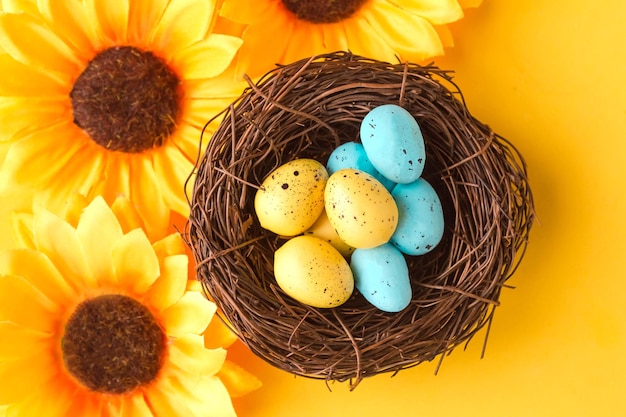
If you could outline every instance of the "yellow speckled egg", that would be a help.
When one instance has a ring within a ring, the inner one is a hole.
[[[331,224],[324,210],[316,221],[308,230],[303,233],[306,235],[311,235],[322,239],[328,242],[335,248],[345,257],[349,256],[354,252],[355,248],[345,243],[339,236],[334,228]]]
[[[286,294],[303,303],[317,308],[330,308],[339,306],[349,299],[354,289],[354,279],[350,266],[344,257],[332,246],[322,239],[308,235],[300,235],[289,240],[275,252],[274,261],[274,274],[278,284]]]
[[[327,181],[324,198],[326,213],[330,222],[341,239],[350,246],[357,248],[370,248],[387,243],[397,227],[398,221],[398,208],[389,191],[376,179],[370,174],[354,169],[342,169],[332,174]]]
[[[283,236],[294,236],[303,232],[307,229],[317,220],[324,208],[324,190],[328,175],[325,167],[316,160],[303,158],[294,160],[282,165],[275,170],[265,179],[256,193],[254,203],[257,216],[262,227]]]

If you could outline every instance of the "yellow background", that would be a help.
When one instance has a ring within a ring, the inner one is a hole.
[[[528,163],[539,222],[532,231],[529,249],[518,272],[510,282],[517,289],[504,291],[490,335],[485,359],[479,359],[484,332],[472,341],[466,351],[459,349],[445,359],[437,376],[434,363],[424,364],[394,376],[384,375],[364,380],[353,393],[346,384],[331,384],[331,393],[323,382],[297,378],[277,370],[239,349],[237,356],[264,381],[264,388],[235,402],[240,417],[321,416],[480,416],[485,417],[574,416],[626,416],[626,191],[626,1],[617,0],[485,0],[478,9],[467,10],[465,18],[452,26],[456,43],[437,64],[453,70],[473,114],[516,144]]]
[[[528,163],[539,222],[532,231],[529,249],[518,272],[510,282],[517,289],[504,291],[490,334],[485,358],[480,359],[484,331],[473,340],[466,351],[459,349],[444,360],[438,375],[434,375],[436,363],[424,364],[391,377],[387,374],[367,379],[351,393],[347,384],[331,384],[331,393],[323,382],[292,376],[273,368],[251,354],[239,344],[231,353],[234,359],[263,379],[264,388],[235,401],[239,417],[403,416],[559,417],[626,416],[626,191],[626,47],[626,2],[622,0],[484,0],[480,8],[467,11],[464,19],[451,27],[457,44],[437,64],[453,71],[473,114],[516,144]],[[0,207],[3,234],[7,233],[9,206]],[[2,245],[11,245],[4,235]]]

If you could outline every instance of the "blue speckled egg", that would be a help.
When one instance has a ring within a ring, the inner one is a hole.
[[[375,168],[388,179],[396,183],[411,183],[420,177],[424,168],[426,157],[424,140],[418,123],[408,111],[397,105],[388,104],[379,106],[371,110],[362,121],[360,128],[360,138],[369,159]]]
[[[410,255],[422,255],[432,250],[442,239],[444,232],[444,216],[440,199],[433,187],[425,179],[421,178],[409,184],[399,184],[393,189],[392,196],[397,203],[399,217],[397,228],[389,241],[404,253]]]
[[[342,169],[349,168],[356,169],[367,173],[371,175],[383,184],[387,190],[391,191],[396,184],[387,178],[379,172],[376,169],[368,158],[362,143],[352,142],[348,142],[339,146],[331,153],[326,166],[329,175]]]
[[[352,270],[356,287],[366,300],[379,309],[386,312],[399,312],[408,306],[412,298],[412,291],[409,276],[408,266],[402,253],[393,245],[388,243],[369,249],[356,249],[352,255],[350,266]]]

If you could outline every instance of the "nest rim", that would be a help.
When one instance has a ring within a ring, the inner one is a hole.
[[[406,63],[390,64],[340,51],[279,66],[255,82],[249,79],[245,92],[223,112],[223,118],[196,164],[185,236],[196,263],[196,273],[208,297],[217,304],[221,317],[252,352],[273,366],[296,375],[330,381],[349,382],[353,390],[364,377],[403,370],[440,356],[440,361],[457,346],[468,343],[483,326],[489,329],[501,292],[523,258],[535,214],[525,161],[515,146],[471,115],[450,73],[435,66]],[[296,157],[313,157],[324,164],[331,151],[340,144],[358,139],[358,125],[368,111],[380,104],[400,104],[418,120],[424,136],[427,159],[423,177],[433,185],[441,199],[445,215],[445,237],[431,253],[416,257],[407,256],[414,296],[408,308],[398,313],[385,313],[370,305],[356,290],[348,302],[334,309],[320,309],[299,303],[285,294],[274,282],[272,264],[273,252],[285,241],[259,226],[252,204],[256,190],[271,170]]]

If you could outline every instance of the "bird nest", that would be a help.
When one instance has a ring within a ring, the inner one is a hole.
[[[271,364],[292,374],[334,381],[350,381],[352,389],[365,377],[404,369],[448,354],[456,347],[469,341],[480,329],[491,322],[502,289],[521,260],[533,221],[533,204],[524,161],[514,146],[471,115],[449,73],[434,66],[385,63],[339,51],[275,68],[250,87],[224,112],[224,118],[199,160],[190,203],[191,212],[186,233],[195,258],[197,275],[209,297],[219,306],[222,316],[251,351]],[[376,106],[394,103],[407,109],[420,124],[425,143],[427,159],[423,176],[435,188],[442,202],[446,227],[443,239],[433,251],[423,256],[406,256],[413,293],[409,307],[398,313],[385,313],[372,306],[356,290],[348,302],[337,308],[323,309],[306,306],[286,295],[277,285],[273,272],[274,251],[286,241],[261,227],[254,211],[254,195],[270,171],[295,158],[312,158],[324,163],[334,148],[347,141],[359,141],[359,125],[366,114]]]

